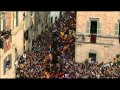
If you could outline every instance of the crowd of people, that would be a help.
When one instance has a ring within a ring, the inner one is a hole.
[[[76,12],[72,11],[70,12],[65,12],[64,15],[60,16],[60,18],[56,19],[54,24],[44,32],[40,35],[38,37],[36,40],[37,41],[33,41],[32,50],[30,50],[24,53],[23,55],[17,63],[16,66],[16,78],[33,78],[38,79],[64,79],[91,78],[118,78],[120,77],[119,58],[113,62],[108,63],[104,64],[103,62],[101,63],[96,62],[93,60],[87,59],[82,63],[76,63],[74,53],[75,55],[75,38],[76,20]],[[53,60],[57,62],[53,64]],[[53,57],[57,56],[56,57],[56,58]]]

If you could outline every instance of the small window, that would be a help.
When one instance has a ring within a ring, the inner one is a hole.
[[[25,41],[26,40],[28,40],[28,33],[29,35],[28,31],[28,29],[24,34]]]
[[[4,17],[3,22],[3,30],[6,30],[6,19]]]
[[[18,11],[16,11],[16,26],[18,26]]]
[[[120,58],[120,54],[118,54],[117,53],[116,58]]]
[[[120,35],[120,20],[117,21],[119,22],[115,24],[115,35]]]
[[[96,53],[89,53],[89,58],[92,58],[93,61],[96,61]]]
[[[5,75],[6,71],[10,70],[12,66],[12,54],[9,54],[4,60],[4,73]]]
[[[62,11],[60,11],[60,18],[62,15]]]

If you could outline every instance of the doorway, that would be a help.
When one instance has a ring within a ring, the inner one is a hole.
[[[90,31],[91,37],[90,42],[92,43],[96,43],[96,39],[97,29],[97,21],[91,21]]]

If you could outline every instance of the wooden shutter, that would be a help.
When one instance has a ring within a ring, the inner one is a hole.
[[[89,34],[90,32],[90,26],[91,24],[89,20],[87,23],[87,29],[86,33]]]
[[[119,24],[117,22],[115,25],[115,35],[118,35],[119,31]]]
[[[6,19],[4,17],[3,22],[3,30],[6,30]]]
[[[100,22],[97,22],[97,33],[99,36],[100,32]]]

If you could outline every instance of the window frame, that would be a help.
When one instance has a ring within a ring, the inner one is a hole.
[[[86,33],[89,35],[90,34],[91,22],[92,21],[97,21],[97,33],[95,34],[100,35],[100,27],[101,27],[100,23],[100,19],[98,18],[89,18],[88,22],[87,20],[87,26],[86,24],[87,28],[85,29],[87,29]]]

